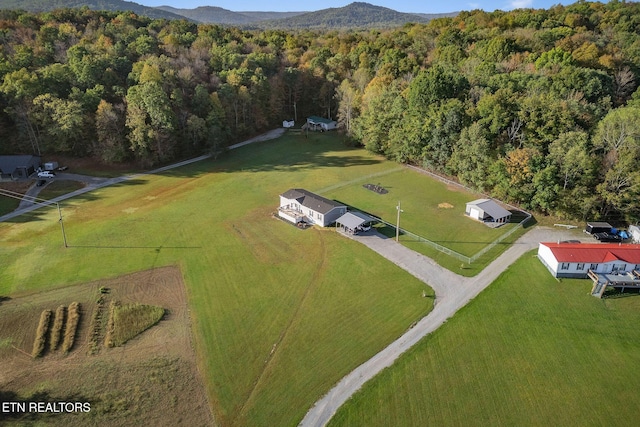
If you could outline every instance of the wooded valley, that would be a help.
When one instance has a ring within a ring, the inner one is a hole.
[[[416,164],[453,177],[470,186],[525,208],[562,217],[634,223],[640,220],[640,93],[636,88],[640,69],[640,4],[612,1],[605,4],[586,2],[544,10],[475,11],[394,29],[358,31],[248,30],[178,20],[152,19],[129,13],[66,9],[43,13],[0,11],[0,154],[40,153],[98,157],[106,163],[132,161],[148,166],[207,152],[219,153],[229,144],[294,118],[299,125],[310,115],[334,118],[351,141],[399,162]]]

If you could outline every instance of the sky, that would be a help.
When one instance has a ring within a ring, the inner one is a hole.
[[[578,1],[554,0],[458,0],[436,1],[396,0],[358,0],[375,5],[389,8],[401,12],[426,13],[441,13],[465,10],[482,9],[486,11],[501,10],[510,10],[518,8],[541,8],[546,9],[558,4],[568,5]],[[177,8],[191,9],[201,6],[215,6],[234,11],[312,11],[329,8],[343,7],[357,0],[325,0],[320,1],[286,0],[269,1],[261,0],[133,0],[134,2],[147,6],[171,6]]]

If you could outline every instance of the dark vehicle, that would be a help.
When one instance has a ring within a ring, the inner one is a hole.
[[[601,233],[597,233],[593,234],[593,237],[601,242],[622,242],[623,238],[617,234],[616,234],[609,232],[599,232]]]
[[[608,223],[606,222],[588,222],[586,226],[584,231],[589,234],[595,235],[597,233],[610,233],[613,227]]]
[[[37,187],[41,187],[47,183],[47,181],[43,179],[39,179],[36,184]]]

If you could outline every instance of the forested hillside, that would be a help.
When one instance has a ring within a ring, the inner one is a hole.
[[[530,209],[576,218],[596,217],[633,222],[640,220],[640,92],[636,89],[640,66],[640,4],[613,1],[605,4],[582,2],[549,10],[517,10],[510,12],[462,12],[458,16],[387,30],[347,31],[247,31],[179,21],[153,20],[128,13],[64,10],[40,14],[8,11],[0,12],[1,152],[60,152],[78,156],[98,156],[108,163],[134,159],[147,166],[222,148],[228,144],[297,116],[298,124],[309,114],[337,118],[343,131],[370,150],[401,162],[418,164],[455,177],[466,184]]]

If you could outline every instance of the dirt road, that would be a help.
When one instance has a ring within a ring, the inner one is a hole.
[[[537,227],[527,233],[479,274],[472,278],[463,277],[443,268],[427,257],[411,250],[389,238],[375,232],[350,237],[360,242],[402,268],[434,289],[436,296],[434,309],[407,332],[380,352],[347,375],[310,409],[300,424],[305,427],[316,427],[326,425],[338,408],[369,380],[385,368],[391,366],[399,356],[441,325],[497,278],[501,273],[526,252],[537,247],[538,242],[575,239],[575,235],[565,230],[559,230],[542,227]]]

